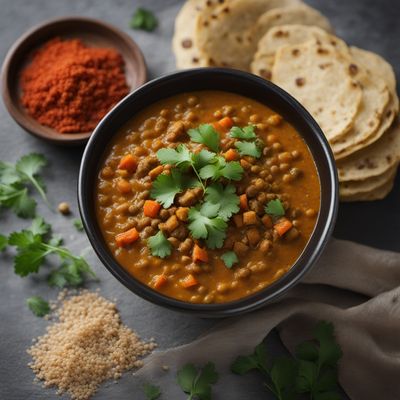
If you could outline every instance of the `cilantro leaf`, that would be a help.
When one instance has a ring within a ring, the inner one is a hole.
[[[144,384],[143,390],[145,394],[147,400],[154,400],[158,399],[161,395],[161,392],[160,387],[153,385],[149,383],[145,383],[147,384]]]
[[[227,224],[221,217],[217,216],[221,205],[206,202],[199,206],[190,208],[188,217],[189,223],[188,227],[194,239],[205,239],[208,248],[213,249],[222,247],[226,234]]]
[[[215,365],[213,363],[209,362],[202,368],[197,369],[193,364],[187,364],[180,369],[177,374],[177,381],[182,390],[189,395],[190,400],[194,398],[201,400],[211,400],[212,387],[218,380],[218,374],[215,369]]]
[[[244,171],[242,167],[239,162],[235,161],[230,162],[226,162],[224,158],[220,156],[217,156],[214,163],[207,165],[200,169],[199,174],[202,179],[211,179],[215,181],[221,178],[225,178],[231,180],[237,181],[241,179]]]
[[[240,200],[238,195],[236,195],[236,189],[232,184],[228,184],[225,188],[219,183],[214,183],[208,187],[207,186],[205,197],[206,201],[214,204],[218,204],[220,207],[218,214],[223,220],[228,221],[231,216],[239,211],[239,204]]]
[[[133,29],[139,29],[144,30],[150,32],[154,30],[157,26],[158,25],[158,21],[157,19],[151,11],[138,7],[140,8],[137,8],[132,17],[130,23],[130,27]]]
[[[77,231],[82,232],[84,229],[83,224],[81,219],[74,219],[73,222],[73,224]]]
[[[7,185],[0,183],[0,206],[12,209],[16,215],[22,218],[32,218],[35,214],[36,204],[35,200],[31,198],[28,194],[28,190],[20,184]]]
[[[8,238],[5,236],[0,234],[0,252],[4,251],[6,248],[8,244]]]
[[[242,128],[235,126],[231,128],[230,133],[230,137],[239,139],[248,140],[256,139],[256,135],[254,131],[254,125],[249,125]]]
[[[265,207],[265,213],[274,217],[281,217],[285,215],[285,210],[282,203],[279,199],[273,199],[275,200],[270,200]]]
[[[274,388],[274,392],[282,395],[282,398],[291,398],[295,393],[295,382],[297,374],[297,365],[296,361],[287,357],[280,357],[275,359],[272,367],[270,371],[270,377]]]
[[[320,321],[316,326],[313,333],[315,337],[319,342],[319,357],[318,364],[320,368],[323,366],[329,366],[334,367],[342,356],[342,352],[339,346],[336,342],[334,335],[334,329],[332,324],[324,321]]]
[[[164,164],[169,164],[186,168],[191,164],[192,160],[192,154],[184,144],[179,144],[176,149],[170,148],[164,148],[157,151],[156,155],[161,164],[166,165]]]
[[[175,196],[183,191],[185,187],[183,183],[183,177],[181,172],[175,169],[172,169],[170,175],[162,174],[158,175],[156,179],[153,183],[150,193],[151,197],[156,200],[166,208],[170,207],[173,204]]]
[[[216,154],[207,150],[203,149],[200,152],[193,154],[192,159],[194,166],[197,170],[199,170],[205,166],[216,161],[215,156],[216,158]]]
[[[50,225],[46,223],[42,217],[36,217],[32,222],[32,223],[29,229],[32,233],[34,235],[44,235],[50,232]]]
[[[20,182],[21,178],[20,176],[13,165],[9,163],[7,163],[0,161],[0,182],[6,185],[11,185]]]
[[[213,151],[218,153],[219,149],[219,145],[220,139],[219,134],[214,128],[211,124],[201,124],[198,128],[194,129],[189,129],[188,134],[194,142],[203,144]]]
[[[81,286],[84,282],[86,274],[95,277],[95,275],[86,261],[82,256],[80,256],[66,262],[62,263],[60,267],[50,273],[48,277],[48,284],[51,286],[55,286],[61,288],[66,286],[70,286],[74,287]]]
[[[235,252],[233,251],[229,251],[223,254],[222,254],[221,258],[224,262],[225,266],[228,268],[232,268],[232,267],[234,264],[239,262],[239,260]]]
[[[235,146],[238,150],[240,155],[243,156],[247,156],[245,155],[251,156],[257,158],[261,157],[261,150],[257,145],[255,142],[250,142],[236,141]]]
[[[170,255],[172,250],[172,246],[165,236],[161,230],[157,234],[148,238],[147,243],[152,255],[157,257],[164,258]]]
[[[51,309],[49,303],[39,296],[32,296],[26,300],[26,302],[29,308],[36,316],[41,317],[42,317],[49,313]]]
[[[257,369],[264,373],[268,373],[266,347],[264,343],[260,343],[255,349],[253,354],[246,356],[238,356],[234,362],[231,366],[231,371],[239,375],[243,375],[248,372],[252,370]]]

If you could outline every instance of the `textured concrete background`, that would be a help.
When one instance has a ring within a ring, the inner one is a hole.
[[[174,61],[170,46],[174,18],[182,2],[171,0],[108,0],[0,0],[0,56],[3,60],[9,47],[24,31],[48,18],[69,15],[80,15],[102,19],[129,33],[141,46],[147,61],[151,78],[174,70]],[[25,351],[33,338],[43,333],[47,324],[44,320],[34,317],[25,305],[25,299],[32,295],[40,294],[47,298],[56,298],[57,290],[49,289],[44,282],[44,274],[22,279],[13,273],[11,254],[0,257],[0,400],[41,399],[53,399],[58,398],[53,390],[44,390],[32,383],[33,375],[26,365],[30,360]],[[51,222],[55,232],[63,235],[67,246],[78,253],[89,245],[84,235],[76,232],[72,225],[72,218],[77,217],[76,188],[77,176],[82,150],[58,147],[46,144],[26,134],[11,118],[1,103],[0,108],[0,160],[13,161],[27,152],[34,151],[45,153],[51,163],[45,174],[50,201],[55,205],[62,201],[69,201],[75,214],[68,219],[51,212],[39,202],[38,212]],[[397,0],[309,0],[310,4],[319,9],[330,19],[338,34],[351,44],[375,51],[387,58],[395,67],[399,76],[400,49],[398,42],[400,35],[400,6]],[[162,309],[138,298],[115,280],[103,267],[93,253],[89,252],[89,259],[100,279],[100,283],[89,285],[93,288],[100,287],[103,295],[111,299],[116,298],[124,322],[139,332],[143,338],[155,337],[162,348],[190,341],[216,322],[193,318]],[[395,189],[386,200],[373,203],[341,205],[336,232],[336,236],[383,248],[400,251],[399,233],[400,227],[400,180],[398,179]],[[128,27],[130,16],[137,5],[143,5],[155,11],[160,22],[159,28],[153,33],[130,31]],[[115,384],[100,388],[95,399],[142,399],[143,395],[136,389],[138,385],[128,373],[117,385],[126,385],[133,390],[130,397],[118,396]],[[0,216],[0,232],[5,233],[22,228],[30,223],[19,219],[4,211]],[[243,384],[249,387],[247,399],[269,399],[256,376],[243,377]],[[277,335],[269,337],[269,344],[273,352],[282,352]]]

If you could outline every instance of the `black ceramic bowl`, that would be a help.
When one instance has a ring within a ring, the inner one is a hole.
[[[151,81],[130,94],[111,110],[99,124],[91,136],[84,153],[80,171],[78,193],[80,211],[85,229],[91,243],[100,259],[109,271],[122,283],[134,293],[152,302],[169,308],[194,314],[204,317],[220,317],[236,315],[256,309],[276,299],[297,283],[311,268],[322,252],[334,227],[338,204],[338,183],[335,163],[329,146],[320,128],[308,112],[290,95],[272,83],[248,73],[234,70],[205,68],[174,73]],[[112,135],[138,112],[158,100],[184,92],[197,91],[200,90],[219,90],[237,93],[263,103],[280,114],[297,129],[308,145],[313,156],[319,173],[321,189],[321,198],[320,211],[314,231],[306,247],[290,271],[270,286],[248,297],[232,302],[220,304],[194,304],[177,300],[160,294],[128,274],[113,257],[103,238],[96,219],[94,198],[99,164]]]

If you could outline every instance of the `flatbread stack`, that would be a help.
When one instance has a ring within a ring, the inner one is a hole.
[[[359,201],[382,199],[391,191],[400,160],[400,126],[398,121],[399,101],[396,91],[396,80],[392,67],[381,57],[374,53],[354,47],[350,47],[341,39],[335,36],[329,22],[321,13],[298,0],[187,0],[176,19],[173,46],[178,68],[186,68],[216,66],[246,70],[270,80],[290,93],[310,112],[319,124],[330,144],[336,160],[340,184],[340,196],[342,201]]]

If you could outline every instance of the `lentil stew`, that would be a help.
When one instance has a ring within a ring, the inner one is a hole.
[[[314,161],[306,144],[297,131],[279,115],[259,102],[233,93],[218,91],[199,91],[177,95],[159,101],[141,111],[118,132],[105,152],[96,184],[96,214],[102,234],[112,254],[122,267],[138,280],[164,295],[180,300],[195,303],[222,303],[243,298],[268,286],[286,273],[302,253],[315,227],[320,205],[320,181]]]

